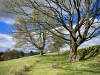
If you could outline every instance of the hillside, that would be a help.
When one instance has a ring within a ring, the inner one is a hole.
[[[70,63],[66,60],[68,60],[69,52],[70,51],[61,52],[60,55],[54,54],[47,54],[43,56],[37,56],[39,55],[27,57],[12,60],[4,61],[0,62],[0,75],[14,75],[14,72],[15,74],[16,75],[100,75],[100,45],[95,45],[97,46],[86,47],[88,48],[83,48],[78,50],[78,54],[80,61],[75,63]],[[24,66],[24,71],[23,69]],[[16,74],[15,72],[16,71]]]

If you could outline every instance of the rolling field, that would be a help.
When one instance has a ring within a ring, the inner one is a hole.
[[[43,56],[38,56],[40,55],[26,57],[12,60],[4,61],[0,62],[0,75],[15,75],[13,74],[16,70],[20,69],[21,70],[24,66],[25,68],[25,64],[31,65],[30,66],[29,70],[25,71],[24,70],[22,74],[19,75],[100,75],[100,45],[96,45],[98,46],[87,47],[89,48],[83,48],[78,50],[78,56],[80,60],[78,61],[80,62],[73,63],[69,63],[68,61],[69,51],[61,52],[60,55],[54,54],[47,54]],[[7,74],[10,72],[12,72],[11,74]],[[16,75],[18,75],[17,73]]]

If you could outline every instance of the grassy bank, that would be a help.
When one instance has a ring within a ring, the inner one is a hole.
[[[100,75],[100,53],[99,55],[100,51],[100,46],[98,45],[99,46],[94,46],[86,48],[83,48],[78,50],[78,54],[80,61],[75,63],[71,63],[67,62],[69,54],[69,51],[62,52],[60,55],[54,54],[50,54],[42,56],[33,56],[21,58],[12,60],[4,61],[0,62],[0,75],[7,75],[8,72],[13,71],[13,72],[19,68],[23,67],[26,64],[30,64],[31,66],[30,70],[28,71],[24,71],[23,74],[26,75]]]

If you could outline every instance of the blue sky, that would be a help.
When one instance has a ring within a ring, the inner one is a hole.
[[[6,48],[13,48],[13,46],[15,43],[13,39],[12,38],[13,34],[9,32],[9,28],[11,28],[11,30],[14,30],[10,27],[14,24],[15,20],[15,16],[10,16],[12,15],[5,14],[1,12],[0,13],[0,52],[3,51],[5,51]],[[86,42],[81,45],[80,47],[88,46],[100,44],[100,36],[98,36],[94,38],[89,41]],[[65,49],[64,47],[65,51],[67,49],[69,49],[68,45]],[[0,0],[1,1],[3,0]],[[0,1],[0,3],[1,3],[1,2]],[[1,7],[0,6],[0,8],[1,8]]]
[[[1,21],[0,22],[0,52],[5,51],[7,47],[8,48],[13,48],[13,46],[15,43],[12,38],[12,33],[11,35],[9,28],[10,30],[11,24]]]
[[[7,34],[6,30],[7,30],[8,27],[9,29],[10,25],[4,22],[0,22],[0,33],[5,34]]]
[[[9,33],[9,29],[14,22],[15,22],[14,19],[10,18],[8,20],[6,17],[4,21],[2,20],[0,20],[0,51],[5,51],[6,48],[13,48],[13,46],[15,43],[13,39],[12,40],[12,35],[13,34]],[[100,44],[100,36],[98,36],[94,38],[89,41],[86,42],[81,45],[80,47],[82,47],[94,45]],[[63,50],[69,49],[68,45],[65,49],[64,47]],[[2,19],[3,15],[1,18]],[[5,17],[5,16],[4,15],[4,17]]]

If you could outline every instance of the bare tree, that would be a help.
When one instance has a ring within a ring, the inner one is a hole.
[[[69,61],[72,62],[76,62],[77,60],[77,49],[80,45],[86,41],[87,41],[93,38],[94,37],[98,36],[100,33],[100,19],[99,21],[100,13],[100,1],[98,0],[4,0],[5,11],[8,13],[18,14],[22,14],[26,16],[30,17],[28,11],[32,11],[34,9],[40,12],[45,15],[49,18],[53,20],[56,24],[56,28],[55,25],[48,21],[44,21],[45,25],[46,24],[45,26],[49,26],[47,27],[46,27],[49,31],[63,39],[66,40],[67,44],[69,44],[70,48],[70,52]],[[61,26],[69,33],[63,33],[58,30],[57,27],[59,27]],[[58,35],[61,34],[69,36],[70,37],[63,37]],[[51,30],[51,28],[56,31],[56,33]],[[51,27],[50,30],[48,27]]]
[[[64,46],[66,44],[66,40],[63,39],[53,34],[52,33],[51,40],[50,42],[52,42],[48,44],[50,44],[49,47],[51,53],[56,52],[59,54],[60,50],[60,48]],[[60,36],[64,36],[62,35],[60,34]],[[60,28],[59,31],[61,31]]]
[[[3,56],[3,60],[10,60],[11,59],[10,54],[11,51],[10,48],[7,48],[4,53]]]
[[[33,18],[29,19],[31,18],[26,18],[23,16],[19,16],[16,23],[14,25],[16,29],[15,33],[14,31],[14,36],[13,37],[16,42],[15,47],[27,47],[30,51],[30,49],[35,47],[36,48],[40,51],[40,55],[43,55],[44,47],[45,49],[46,40],[47,36],[46,36],[48,32],[44,27],[43,29],[43,26],[37,23],[35,23],[35,20],[34,21],[33,23],[33,19],[36,19],[37,18]]]

